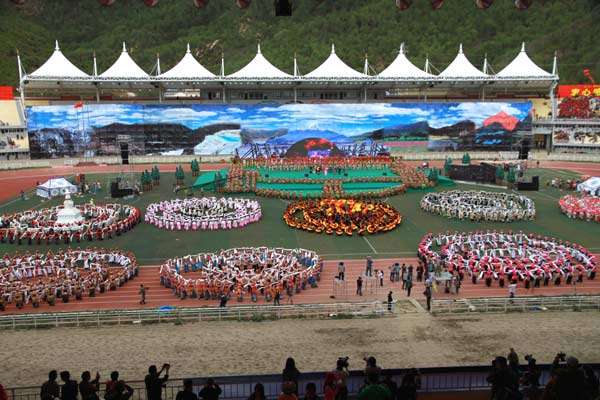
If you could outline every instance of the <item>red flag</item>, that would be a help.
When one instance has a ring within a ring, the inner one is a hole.
[[[78,103],[74,105],[74,108],[81,108],[83,107],[83,103],[84,102],[80,101]]]
[[[583,72],[583,73],[585,76],[589,76],[590,75],[590,71],[589,69],[585,69]]]

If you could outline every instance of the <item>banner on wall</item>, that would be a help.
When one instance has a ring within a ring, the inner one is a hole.
[[[558,85],[558,97],[561,98],[568,97],[572,97],[587,96],[600,97],[600,85]]]
[[[556,146],[587,146],[591,147],[600,146],[600,131],[583,127],[579,128],[563,128],[553,133],[553,144]]]
[[[308,139],[322,139],[330,142],[344,153],[365,144],[379,143],[392,151],[500,150],[510,148],[513,132],[531,130],[531,103],[439,103],[405,104],[378,103],[374,104],[327,104],[183,105],[101,104],[87,105],[77,108],[70,106],[28,106],[28,126],[32,158],[57,158],[61,157],[118,155],[121,143],[126,142],[131,155],[168,154],[234,154],[257,144],[279,149],[283,153],[295,143]]]

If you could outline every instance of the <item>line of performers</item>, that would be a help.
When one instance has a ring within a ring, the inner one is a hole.
[[[498,192],[476,191],[466,191],[452,190],[454,191],[434,192],[426,194],[422,199],[420,205],[422,210],[450,218],[457,218],[462,220],[481,221],[491,221],[510,222],[524,220],[533,220],[536,214],[535,205],[531,199],[525,196]]]
[[[207,230],[241,228],[251,223],[259,221],[262,215],[259,201],[240,198],[226,198],[204,197],[202,198],[178,199],[163,201],[159,203],[152,203],[147,207],[144,220],[160,228],[175,230]]]
[[[284,220],[288,226],[318,233],[336,234],[340,235],[344,234],[351,235],[355,232],[362,234],[367,233],[371,234],[393,230],[401,221],[401,217],[395,208],[388,204],[381,202],[367,202],[351,199],[323,199],[321,200],[301,200],[288,205],[283,216]]]
[[[352,157],[346,156],[337,157],[333,156],[331,157],[322,157],[274,158],[258,158],[245,161],[245,166],[251,166],[265,169],[271,171],[309,171],[312,169],[311,173],[322,173],[326,175],[326,171],[333,173],[348,170],[360,170],[364,169],[373,170],[380,170],[390,168],[394,161],[393,157],[385,156],[379,156],[375,157],[365,156]]]
[[[290,296],[307,288],[317,286],[322,268],[322,262],[315,252],[303,249],[291,249],[259,247],[255,248],[248,247],[223,250],[217,253],[206,253],[170,259],[160,267],[160,284],[172,289],[175,295],[181,298],[228,299],[235,296],[238,301],[244,301],[245,296],[249,296],[253,301],[257,301],[259,295],[263,295],[267,301],[280,298],[284,291]]]
[[[5,254],[0,261],[0,310],[5,310],[6,304],[14,302],[19,309],[30,303],[36,308],[43,302],[53,306],[57,300],[67,303],[71,299],[82,300],[84,296],[95,297],[97,292],[102,293],[108,290],[115,290],[138,274],[138,265],[135,256],[131,253],[116,249],[109,250],[90,248],[73,250],[69,248],[65,251],[61,249],[56,252],[49,251],[45,254],[38,251],[32,254],[28,252],[22,255],[17,252],[12,256]]]
[[[57,244],[67,244],[76,242],[111,239],[115,236],[119,236],[127,232],[137,225],[141,220],[140,213],[137,208],[129,206],[122,206],[120,216],[124,219],[111,221],[105,220],[100,224],[94,226],[82,225],[73,225],[73,229],[56,229],[50,225],[36,228],[30,227],[20,229],[10,228],[0,228],[0,243],[20,244],[40,244],[44,243],[48,245],[52,243]]]
[[[430,271],[440,272],[444,270],[463,279],[466,273],[474,284],[479,280],[484,279],[487,286],[491,286],[495,279],[501,287],[507,282],[516,283],[523,280],[525,287],[554,284],[559,285],[563,282],[570,284],[575,281],[582,282],[584,278],[595,279],[597,266],[595,256],[585,248],[574,243],[565,242],[551,238],[524,234],[521,230],[517,234],[511,231],[507,233],[487,230],[465,233],[427,234],[419,244],[418,256]]]
[[[567,195],[559,198],[559,206],[562,212],[568,216],[569,218],[585,220],[589,222],[593,221],[600,222],[600,197],[585,195],[580,197],[572,195]]]

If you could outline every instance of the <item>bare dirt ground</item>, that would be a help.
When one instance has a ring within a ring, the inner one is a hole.
[[[463,365],[488,365],[495,355],[505,355],[512,345],[521,356],[531,352],[541,363],[549,363],[556,352],[561,351],[574,355],[582,362],[598,362],[600,358],[600,342],[596,338],[600,324],[600,312],[563,312],[434,316],[427,314],[405,314],[390,318],[331,320],[291,320],[256,322],[236,322],[150,325],[114,326],[99,328],[60,328],[44,330],[3,331],[0,358],[3,362],[0,380],[5,387],[37,385],[43,383],[50,369],[69,370],[77,380],[83,370],[100,371],[103,381],[113,369],[119,370],[124,380],[141,380],[150,364],[171,363],[171,377],[280,373],[287,357],[294,357],[300,371],[322,371],[334,367],[338,356],[349,356],[351,369],[363,369],[363,356],[374,355],[383,368],[425,367]]]

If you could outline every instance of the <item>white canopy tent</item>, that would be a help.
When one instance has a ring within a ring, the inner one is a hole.
[[[460,44],[458,53],[454,60],[440,73],[438,77],[441,78],[456,80],[478,80],[489,79],[490,76],[476,68],[467,58],[464,54],[462,44]]]
[[[165,79],[208,79],[215,78],[215,75],[198,62],[191,53],[189,44],[188,42],[186,53],[179,63],[169,70],[164,73],[159,75],[158,78]]]
[[[236,72],[227,76],[227,78],[238,78],[242,79],[263,78],[285,79],[292,78],[292,76],[282,71],[269,62],[262,54],[261,51],[260,44],[258,44],[257,53],[253,59],[244,67]]]
[[[127,78],[148,79],[149,75],[141,68],[140,68],[130,56],[127,51],[125,42],[123,42],[123,48],[121,54],[114,64],[101,74],[98,76],[101,78]]]
[[[577,185],[577,190],[580,192],[585,192],[591,194],[591,195],[600,196],[600,177],[592,177]]]
[[[43,77],[55,79],[59,77],[80,78],[89,78],[89,75],[82,71],[68,60],[61,51],[59,47],[58,41],[55,41],[55,50],[48,60],[36,70],[28,76],[39,78]]]
[[[551,80],[555,78],[554,75],[547,72],[534,63],[527,54],[525,50],[525,44],[523,41],[521,50],[512,62],[510,63],[503,69],[494,76],[500,78],[514,79],[523,78],[533,78]]]
[[[382,78],[388,78],[393,79],[393,78],[406,80],[415,79],[420,79],[435,78],[435,76],[417,67],[406,57],[404,49],[404,43],[402,43],[398,54],[391,64],[376,76]]]
[[[48,198],[70,194],[78,193],[78,189],[76,185],[74,185],[64,178],[51,178],[46,182],[37,186],[36,190],[36,194],[41,197]]]
[[[332,44],[331,53],[327,59],[318,67],[309,73],[303,76],[304,80],[331,80],[329,79],[337,80],[363,78],[368,78],[369,76],[355,70],[342,61],[336,54],[334,44]]]

